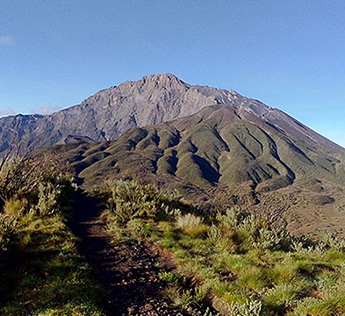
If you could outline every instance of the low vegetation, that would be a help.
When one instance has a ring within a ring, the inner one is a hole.
[[[208,307],[213,306],[221,315],[254,316],[336,316],[345,314],[345,242],[337,240],[333,235],[326,234],[317,240],[293,236],[283,227],[278,228],[265,219],[243,210],[234,208],[215,212],[212,216],[207,212],[197,208],[187,202],[175,191],[161,192],[151,185],[141,186],[134,181],[115,180],[107,182],[93,193],[106,202],[106,208],[101,217],[116,242],[154,243],[159,247],[167,250],[173,254],[175,270],[158,275],[167,285],[162,294],[171,300],[174,305],[185,309],[196,307],[204,311],[207,316],[215,316]],[[57,168],[47,168],[43,163],[37,164],[26,158],[4,159],[0,164],[0,315],[30,315],[51,316],[55,315],[102,316],[104,312],[101,307],[105,295],[92,279],[91,269],[77,249],[78,241],[66,224],[66,220],[72,212],[74,186],[70,178]]]
[[[167,249],[173,253],[176,261],[176,269],[160,276],[168,285],[164,295],[168,296],[176,305],[184,307],[201,305],[207,302],[215,307],[221,315],[246,315],[329,316],[345,314],[345,243],[338,241],[333,235],[326,235],[316,241],[305,237],[294,237],[283,228],[277,228],[265,220],[242,210],[230,209],[211,218],[201,211],[182,201],[177,193],[158,192],[153,186],[139,186],[134,181],[110,181],[97,192],[107,199],[109,209],[103,213],[103,219],[106,223],[116,242],[136,240],[140,242],[148,241],[156,243],[159,247]]]
[[[77,240],[66,225],[66,217],[71,211],[71,194],[74,189],[70,178],[53,168],[48,169],[41,164],[35,164],[27,158],[4,159],[0,166],[0,276],[1,280],[0,289],[0,315],[37,315],[44,316],[71,315],[82,316],[86,315],[99,316],[104,315],[100,307],[103,294],[99,287],[94,283],[91,277],[91,270],[77,249]]]

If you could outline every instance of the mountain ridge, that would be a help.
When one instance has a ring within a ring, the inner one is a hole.
[[[0,154],[4,155],[14,138],[24,152],[53,145],[55,146],[42,149],[33,155],[53,154],[59,162],[68,165],[76,178],[86,186],[96,185],[108,178],[134,178],[147,183],[156,183],[158,187],[178,188],[186,198],[208,203],[214,207],[240,206],[271,214],[274,218],[287,220],[292,231],[299,233],[312,233],[321,228],[343,229],[340,223],[345,219],[345,149],[322,136],[282,111],[268,106],[258,100],[247,98],[232,90],[228,91],[205,86],[189,85],[171,74],[146,76],[137,81],[130,81],[98,92],[86,99],[80,104],[47,116],[35,115],[0,118]]]
[[[63,142],[66,138],[88,138],[92,141],[115,140],[130,128],[158,124],[194,114],[206,106],[227,104],[238,109],[238,115],[247,117],[249,112],[258,117],[263,118],[280,128],[288,131],[293,130],[301,136],[314,142],[320,142],[335,150],[345,151],[342,147],[326,139],[278,109],[272,108],[257,100],[245,97],[234,91],[214,88],[206,86],[192,85],[188,84],[171,74],[160,74],[142,78],[137,81],[127,81],[116,86],[101,90],[86,99],[79,104],[46,116],[37,114],[27,115],[21,115],[0,118],[0,155],[3,155],[13,142],[20,144],[23,152],[29,151]]]
[[[53,154],[57,160],[69,166],[71,171],[84,186],[89,187],[97,186],[106,179],[120,178],[133,179],[145,183],[153,183],[162,188],[177,188],[186,199],[208,204],[214,207],[225,207],[238,206],[268,213],[279,220],[286,220],[294,232],[313,233],[318,229],[332,227],[336,229],[342,229],[340,224],[345,217],[345,153],[330,145],[320,136],[320,142],[311,140],[307,137],[314,132],[303,126],[298,126],[307,133],[300,137],[301,131],[291,128],[279,128],[251,111],[242,111],[239,116],[238,109],[225,104],[221,105],[216,104],[203,108],[195,114],[159,124],[133,128],[124,133],[116,141],[96,143],[74,143],[42,149],[37,155]]]

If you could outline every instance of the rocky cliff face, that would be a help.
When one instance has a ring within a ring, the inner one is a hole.
[[[117,138],[130,128],[156,124],[195,114],[206,106],[217,105],[227,105],[235,109],[238,115],[251,120],[258,118],[266,121],[279,130],[284,131],[316,144],[322,144],[332,149],[343,151],[342,148],[319,135],[281,111],[271,108],[256,100],[244,97],[232,90],[228,91],[205,86],[189,85],[171,74],[146,76],[138,81],[127,81],[116,87],[112,87],[98,92],[85,100],[80,104],[47,116],[35,115],[19,115],[0,119],[0,156],[14,143],[20,144],[23,152],[59,143],[71,142],[80,139],[87,139],[91,141],[113,140]]]

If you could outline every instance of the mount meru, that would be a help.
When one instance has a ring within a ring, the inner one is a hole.
[[[1,153],[4,154],[14,139],[21,145],[22,150],[31,151],[44,147],[55,145],[38,151],[57,154],[60,161],[68,162],[79,181],[88,186],[96,184],[106,178],[126,177],[139,179],[144,182],[153,182],[162,187],[176,187],[187,197],[195,201],[215,204],[247,206],[286,221],[291,229],[298,233],[309,233],[319,229],[342,230],[345,208],[344,184],[345,180],[345,149],[325,138],[282,111],[268,106],[257,100],[245,97],[232,90],[228,91],[205,86],[190,85],[170,74],[146,76],[136,82],[130,81],[98,92],[80,104],[47,116],[36,115],[5,117],[0,120]]]

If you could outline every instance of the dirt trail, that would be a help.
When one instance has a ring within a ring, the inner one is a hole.
[[[70,227],[81,240],[81,245],[80,250],[85,257],[96,272],[96,277],[101,286],[106,290],[108,298],[105,308],[109,316],[132,315],[202,315],[201,311],[188,313],[180,309],[173,307],[171,303],[162,297],[161,293],[165,286],[158,277],[158,273],[167,271],[160,260],[159,255],[146,246],[137,244],[111,244],[112,238],[106,233],[104,224],[99,220],[100,212],[94,200],[79,196],[77,200],[75,214],[73,220],[71,220]]]

